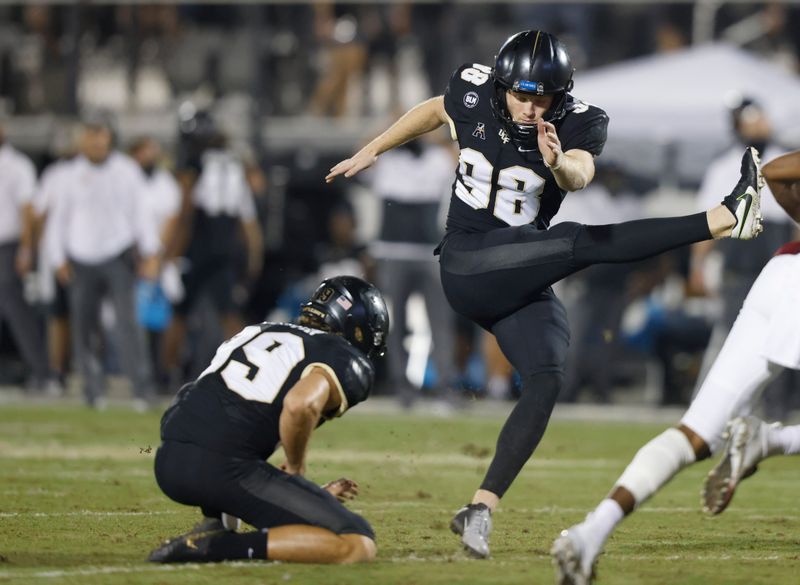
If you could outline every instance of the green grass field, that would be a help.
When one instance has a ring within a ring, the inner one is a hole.
[[[0,583],[19,583],[298,584],[534,584],[554,582],[548,551],[557,532],[582,518],[607,491],[639,446],[661,429],[661,425],[553,422],[536,456],[524,470],[496,513],[491,561],[476,561],[465,558],[447,525],[453,512],[470,497],[485,471],[502,419],[482,417],[444,419],[390,415],[351,414],[319,430],[313,441],[309,476],[321,482],[345,475],[359,481],[363,492],[353,507],[368,518],[377,532],[380,558],[370,565],[340,567],[302,566],[262,562],[199,566],[155,566],[143,562],[148,552],[165,537],[184,531],[197,519],[194,511],[171,502],[159,492],[152,475],[152,463],[158,440],[158,414],[139,415],[122,409],[98,413],[75,406],[5,405],[0,410]],[[600,584],[800,584],[800,517],[796,509],[800,473],[796,459],[769,460],[757,475],[742,486],[730,510],[718,518],[706,518],[699,509],[699,489],[711,462],[687,470],[637,514],[625,521],[607,546],[598,571]]]

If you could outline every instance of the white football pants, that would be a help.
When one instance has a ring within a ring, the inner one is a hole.
[[[765,386],[784,368],[800,369],[800,255],[785,255],[776,256],[768,262],[751,288],[739,314],[717,358],[681,422],[702,437],[714,453],[723,445],[721,436],[728,421],[734,417],[749,414]]]

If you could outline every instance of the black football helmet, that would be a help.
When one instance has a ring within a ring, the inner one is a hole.
[[[357,277],[351,276],[337,276],[323,281],[313,294],[310,300],[301,306],[300,324],[331,332],[342,336],[353,345],[362,351],[371,359],[384,355],[389,328],[389,316],[383,296],[376,287]]]
[[[543,31],[529,30],[515,34],[504,43],[496,56],[492,76],[495,94],[491,100],[492,111],[515,142],[520,142],[531,148],[536,142],[535,125],[525,125],[514,122],[507,108],[506,93],[509,90],[537,95],[554,95],[553,103],[543,117],[544,121],[553,122],[562,118],[566,112],[567,94],[573,87],[573,67],[565,46],[553,35]]]

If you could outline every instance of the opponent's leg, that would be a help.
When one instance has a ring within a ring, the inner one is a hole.
[[[720,446],[720,440],[728,420],[748,407],[778,370],[760,352],[769,333],[769,324],[775,293],[779,291],[783,269],[780,260],[775,259],[767,265],[753,286],[735,323],[718,357],[677,429],[669,429],[642,447],[617,482],[611,494],[583,522],[564,531],[554,544],[552,551],[560,583],[590,583],[596,558],[610,534],[623,518],[648,499],[684,468],[699,460],[706,458]]]
[[[561,585],[592,583],[595,561],[610,534],[623,518],[648,499],[683,469],[695,462],[709,456],[710,452],[704,441],[689,428],[682,425],[678,429],[670,428],[650,441],[640,449],[617,482],[610,495],[599,504],[581,523],[564,530],[554,544],[551,552],[556,567],[558,581]]]
[[[451,529],[462,536],[462,543],[467,551],[474,556],[485,559],[489,554],[488,538],[492,528],[491,515],[498,503],[538,445],[544,433],[563,382],[563,371],[569,339],[569,333],[564,307],[549,288],[537,301],[497,323],[493,329],[502,350],[520,374],[522,381],[521,396],[504,425],[498,438],[495,454],[481,486],[475,493],[471,503],[460,510],[451,523]]]
[[[711,470],[704,484],[703,493],[704,511],[713,514],[718,514],[724,511],[731,501],[739,482],[755,473],[760,462],[768,457],[780,454],[791,455],[800,453],[800,425],[785,427],[779,423],[769,424],[753,416],[736,417],[730,421],[723,436],[727,441],[723,450],[720,462]]]
[[[800,454],[800,425],[795,425],[783,427],[782,425],[775,426],[768,424],[766,441],[767,443],[767,450],[770,455],[780,454],[787,455],[795,455]]]

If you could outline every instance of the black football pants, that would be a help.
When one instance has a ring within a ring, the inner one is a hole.
[[[564,308],[552,291],[551,285],[569,275],[593,264],[638,261],[678,247],[711,238],[705,212],[684,217],[640,220],[611,225],[589,226],[566,222],[546,230],[539,230],[530,225],[497,229],[486,233],[450,233],[441,249],[440,265],[443,288],[452,308],[495,335],[503,352],[521,376],[523,393],[500,434],[494,458],[481,487],[502,496],[533,452],[541,439],[563,382],[564,367],[569,341],[569,329]]]
[[[176,502],[201,508],[205,517],[221,517],[222,512],[234,516],[259,529],[288,525],[310,525],[325,528],[337,534],[355,533],[374,539],[374,533],[366,520],[343,505],[333,496],[314,483],[298,476],[289,475],[264,461],[226,456],[192,444],[165,440],[156,453],[155,474],[158,485],[165,494]]]

